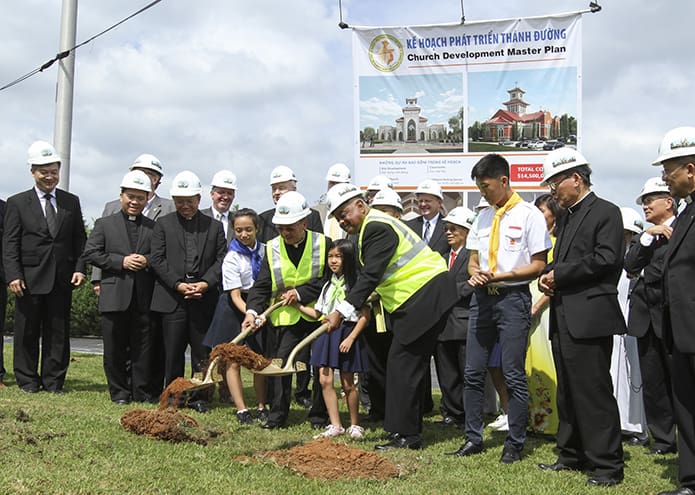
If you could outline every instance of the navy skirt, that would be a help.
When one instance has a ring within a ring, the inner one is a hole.
[[[219,344],[229,342],[239,335],[241,328],[241,324],[245,317],[232,302],[229,292],[223,292],[220,296],[218,300],[213,318],[203,341],[203,345],[207,347],[212,348]],[[263,354],[265,350],[265,333],[264,328],[253,333],[245,339],[246,345],[253,351],[259,354]],[[241,296],[245,299],[247,295],[243,294]]]
[[[342,371],[351,372],[366,372],[368,369],[368,358],[362,334],[356,339],[348,353],[341,353],[339,349],[340,344],[352,331],[355,325],[355,322],[344,322],[339,328],[328,334],[322,335],[313,343],[310,362],[312,366],[324,367],[328,367]]]

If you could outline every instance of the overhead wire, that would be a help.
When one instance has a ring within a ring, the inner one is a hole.
[[[18,84],[40,72],[44,71],[53,65],[57,61],[67,57],[70,53],[100,37],[124,23],[151,8],[163,0],[153,0],[153,1],[126,17],[93,36],[69,49],[58,53],[51,59],[31,71],[0,87],[0,91],[10,88]]]

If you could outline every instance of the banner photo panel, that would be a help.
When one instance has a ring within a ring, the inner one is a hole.
[[[399,190],[412,190],[424,179],[434,179],[447,191],[461,191],[477,189],[469,174],[473,166],[486,153],[499,153],[509,160],[512,186],[520,190],[541,190],[543,159],[550,150],[564,146],[579,147],[581,143],[581,13],[547,17],[478,22],[461,25],[381,28],[353,28],[353,55],[355,98],[355,181],[363,185],[376,175],[387,175]]]

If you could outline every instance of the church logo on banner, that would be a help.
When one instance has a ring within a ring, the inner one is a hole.
[[[369,59],[372,65],[378,70],[384,72],[391,72],[397,69],[402,64],[404,53],[402,44],[395,36],[388,34],[381,34],[373,39],[369,48]]]

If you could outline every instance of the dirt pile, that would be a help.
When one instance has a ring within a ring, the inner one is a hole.
[[[164,390],[160,396],[159,405],[159,409],[163,410],[169,408],[178,409],[182,402],[182,398],[186,390],[196,385],[194,383],[187,379],[179,377],[172,381]]]
[[[122,427],[126,430],[139,435],[144,435],[151,438],[173,442],[191,441],[205,446],[211,434],[200,429],[199,424],[194,418],[170,408],[166,409],[152,410],[134,409],[124,413],[120,420]]]
[[[341,479],[354,479],[358,478],[380,480],[393,478],[399,476],[399,470],[391,461],[373,452],[369,452],[346,444],[325,438],[285,450],[270,451],[259,454],[258,458],[272,460],[279,465],[290,469],[310,479],[334,480]]]
[[[218,369],[220,374],[224,376],[230,363],[237,363],[241,366],[251,370],[259,371],[271,364],[271,361],[263,356],[254,352],[246,346],[237,345],[232,343],[225,343],[216,345],[212,350],[210,356],[211,361],[218,358]]]

